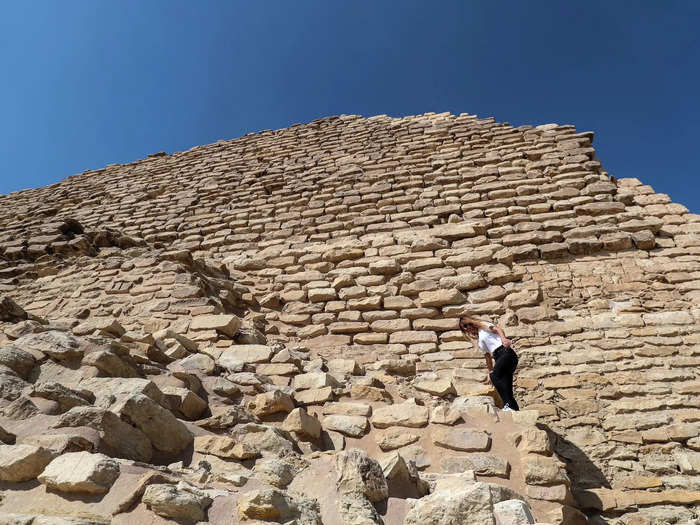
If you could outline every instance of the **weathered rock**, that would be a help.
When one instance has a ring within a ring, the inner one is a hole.
[[[261,394],[258,394],[251,403],[249,407],[256,416],[262,417],[281,412],[291,412],[294,408],[294,402],[289,395],[279,390],[275,390]]]
[[[29,388],[30,384],[14,374],[15,373],[0,373],[0,399],[4,399],[8,401],[14,401],[20,397],[25,388]]]
[[[326,415],[323,420],[323,429],[336,431],[347,436],[354,437],[360,437],[366,433],[368,424],[368,419],[363,416],[337,415]]]
[[[36,383],[32,390],[32,395],[55,401],[59,406],[62,413],[74,407],[79,406],[90,405],[90,398],[91,396],[79,391],[71,389],[59,383],[53,382]]]
[[[19,444],[15,445],[0,445],[0,481],[19,482],[35,479],[53,459],[53,454],[49,451],[40,447],[30,445]]]
[[[420,439],[420,436],[412,433],[403,428],[392,427],[383,432],[376,434],[377,445],[384,451],[388,451],[400,448],[416,442]]]
[[[102,454],[92,454],[88,452],[75,452],[63,454],[50,462],[39,476],[38,480],[49,488],[61,492],[76,493],[90,493],[99,494],[107,492],[119,476],[120,470],[118,462]]]
[[[143,432],[151,442],[154,448],[165,453],[179,453],[193,442],[193,435],[182,422],[176,419],[171,412],[161,407],[148,397],[141,394],[135,394],[119,401],[111,410]]]
[[[279,488],[284,488],[291,483],[298,471],[297,467],[291,463],[277,458],[262,459],[257,461],[254,470],[258,478],[266,483]]]
[[[228,369],[235,370],[239,365],[239,363],[249,364],[269,362],[274,353],[271,347],[264,345],[236,345],[223,351],[217,362],[220,366]]]
[[[381,467],[377,461],[369,457],[365,452],[358,449],[352,449],[338,453],[335,457],[335,463],[337,475],[336,483],[338,490],[341,494],[362,494],[372,502],[383,501],[388,495],[388,488]]]
[[[240,460],[258,457],[260,454],[259,450],[245,442],[241,442],[226,436],[198,436],[194,438],[194,450],[203,454],[209,454],[224,458],[228,458]]]
[[[165,396],[170,402],[170,406],[176,410],[186,418],[192,420],[196,419],[202,415],[206,410],[208,406],[206,402],[190,390],[185,388],[171,387],[165,387],[161,390]]]
[[[284,492],[276,489],[267,489],[263,490],[254,490],[246,493],[239,499],[237,507],[237,518],[243,522],[251,520],[270,521],[282,523],[297,523],[301,525],[321,525],[321,519],[318,505],[315,501],[291,496]]]
[[[150,510],[161,516],[178,520],[189,520],[194,522],[206,520],[207,515],[206,510],[212,503],[212,499],[202,493],[183,489],[171,484],[153,484],[146,487],[142,498],[142,502],[147,505]]]
[[[477,483],[459,490],[442,490],[423,497],[416,502],[406,515],[405,525],[460,525],[466,523],[475,523],[487,525],[495,525],[492,497],[488,485],[481,483]]]
[[[0,321],[7,322],[18,322],[27,319],[27,312],[22,308],[11,298],[8,296],[4,295],[0,297]]]
[[[0,365],[8,368],[18,374],[21,378],[26,379],[36,364],[36,361],[33,355],[19,347],[13,346],[0,347]]]
[[[475,473],[488,476],[507,477],[509,472],[509,464],[507,460],[497,455],[482,453],[475,453],[467,456],[446,456],[441,461],[441,471],[447,473],[456,473],[463,472],[467,470],[473,470]]]
[[[431,429],[431,436],[434,443],[439,446],[454,450],[470,452],[486,451],[490,448],[491,438],[484,432],[472,429],[459,427],[459,428],[438,428]]]
[[[525,483],[532,485],[551,485],[561,483],[569,484],[569,480],[564,467],[558,460],[552,457],[547,457],[531,454],[529,454],[523,459],[522,464],[524,473]]]
[[[113,456],[147,462],[151,460],[153,452],[150,439],[139,429],[124,421],[116,414],[108,410],[96,407],[86,406],[72,408],[61,416],[54,426],[58,428],[69,427],[90,427],[98,430],[101,441],[101,451]]]
[[[30,351],[40,352],[60,362],[83,358],[84,351],[78,338],[68,333],[56,330],[50,330],[48,331],[31,334],[21,337],[14,342],[17,347]]]
[[[304,408],[296,408],[290,412],[283,423],[283,428],[288,431],[314,439],[318,439],[321,434],[321,425],[317,418],[308,414]]]
[[[241,327],[242,323],[241,319],[233,315],[202,315],[193,318],[190,327],[193,330],[214,330],[232,338]]]
[[[525,525],[534,524],[535,520],[529,507],[525,501],[514,499],[495,503],[493,508],[496,525]]]
[[[426,426],[428,422],[429,411],[426,407],[420,406],[409,402],[399,404],[375,408],[371,420],[372,425],[377,428],[386,428],[392,426],[399,426],[417,428]]]

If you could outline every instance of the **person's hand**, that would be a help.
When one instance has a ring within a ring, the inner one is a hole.
[[[484,380],[483,381],[484,384],[489,384],[491,383],[490,374],[487,374]]]
[[[510,347],[512,346],[512,342],[511,340],[507,338],[503,338],[502,341],[503,346],[506,347]]]

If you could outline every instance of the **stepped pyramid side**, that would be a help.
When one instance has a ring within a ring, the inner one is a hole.
[[[44,340],[27,372],[5,355],[0,425],[29,444],[44,422],[66,418],[65,406],[48,405],[45,382],[92,393],[91,403],[132,422],[136,408],[121,398],[137,388],[123,379],[146,381],[152,399],[195,435],[195,456],[165,474],[141,472],[167,487],[186,480],[209,492],[250,472],[223,465],[201,441],[207,436],[233,436],[241,445],[245,432],[276,432],[278,414],[300,408],[323,428],[325,442],[286,436],[296,446],[292,492],[312,499],[311,478],[345,468],[340,456],[355,446],[378,458],[390,487],[384,520],[410,523],[453,476],[479,491],[489,481],[492,501],[526,500],[539,522],[578,523],[586,513],[593,523],[683,523],[700,517],[700,323],[700,218],[638,180],[611,178],[595,155],[592,134],[567,125],[513,126],[474,116],[443,113],[402,118],[341,116],[262,133],[75,175],[51,186],[0,196],[0,343],[11,349],[49,332],[85,349],[76,362],[61,361]],[[515,341],[520,360],[515,393],[525,410],[512,417],[499,411],[496,391],[483,383],[484,362],[457,329],[458,316],[466,313],[498,322]],[[246,514],[249,483],[213,498],[209,521],[227,523],[216,497],[236,501],[242,523],[256,513]],[[142,502],[140,493],[117,519],[136,519],[157,508],[155,491]],[[330,492],[321,500],[320,520],[344,523],[325,503],[342,497]],[[14,491],[6,500],[26,514],[41,514]],[[193,474],[197,458],[212,463],[209,477]],[[125,457],[98,443],[90,451]],[[165,464],[153,440],[153,464]],[[225,424],[221,410],[240,411]],[[103,398],[96,384],[104,385],[114,398]],[[392,449],[401,460],[376,455]],[[367,502],[357,503],[373,518]],[[278,407],[269,414],[260,404]],[[418,420],[402,420],[401,411]]]

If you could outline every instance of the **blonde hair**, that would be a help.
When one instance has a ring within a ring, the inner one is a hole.
[[[474,326],[478,329],[489,330],[492,325],[491,323],[475,318],[464,315],[459,318],[459,327],[460,329],[466,337],[475,342],[477,336],[468,332],[464,327],[464,325],[470,325]]]

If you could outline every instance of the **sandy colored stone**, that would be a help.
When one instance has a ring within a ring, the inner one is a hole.
[[[279,390],[274,390],[266,393],[259,394],[255,397],[250,406],[253,413],[259,417],[266,416],[280,412],[291,412],[294,408],[294,402],[289,395]]]
[[[75,452],[61,455],[49,463],[38,477],[39,481],[49,488],[60,492],[101,494],[109,491],[112,485],[120,475],[119,463],[103,454],[93,454],[89,452]]]
[[[431,430],[431,437],[433,442],[438,446],[454,450],[470,452],[485,451],[489,450],[491,443],[491,438],[484,432],[472,429],[460,427],[456,428],[450,428],[438,427]]]
[[[324,429],[328,430],[332,430],[351,437],[360,437],[366,433],[368,425],[368,419],[363,416],[356,416],[335,414],[324,416],[322,424]]]
[[[429,413],[428,408],[411,403],[402,403],[400,404],[374,408],[371,420],[372,425],[376,428],[385,428],[393,426],[397,426],[417,428],[427,426]]]
[[[377,433],[375,436],[376,442],[383,451],[390,451],[417,442],[421,437],[412,433],[403,428],[391,427],[382,432]]]
[[[153,484],[146,487],[142,498],[142,502],[147,505],[150,510],[161,516],[177,520],[204,521],[207,515],[206,510],[212,503],[212,499],[202,493],[198,493],[178,488],[174,485],[166,484]]]
[[[32,445],[22,444],[14,445],[0,445],[0,481],[19,482],[35,479],[53,459],[53,454],[49,451],[43,448]]]
[[[214,330],[230,337],[235,336],[236,332],[240,329],[242,324],[241,319],[234,315],[204,315],[194,317],[189,327],[193,330]]]

